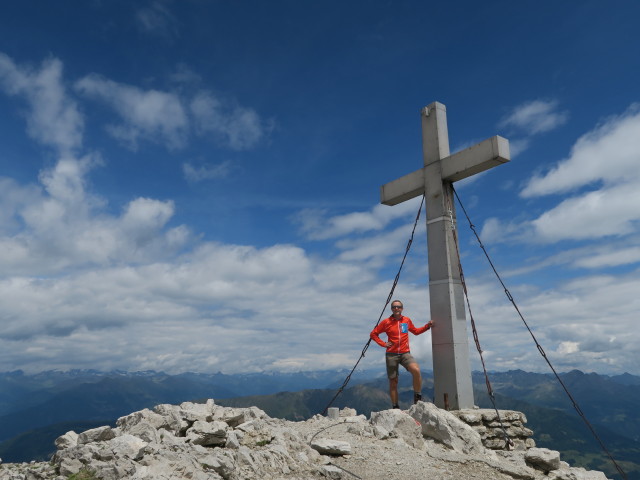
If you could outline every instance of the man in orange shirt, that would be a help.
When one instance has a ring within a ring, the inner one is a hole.
[[[434,325],[431,321],[421,328],[416,328],[412,323],[411,319],[402,315],[403,305],[399,300],[395,300],[391,303],[392,315],[382,321],[370,332],[370,338],[381,346],[386,348],[386,364],[392,408],[399,408],[398,401],[398,372],[400,363],[413,376],[414,404],[422,399],[421,392],[422,381],[419,365],[410,353],[408,331],[417,336],[430,329]],[[378,336],[382,333],[387,333],[387,343]]]

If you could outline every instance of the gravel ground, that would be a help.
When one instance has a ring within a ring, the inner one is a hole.
[[[408,480],[427,479],[432,480],[474,479],[481,480],[513,480],[513,476],[506,475],[483,461],[457,454],[430,440],[417,439],[415,447],[408,444],[405,440],[398,438],[379,439],[375,437],[352,432],[358,429],[351,423],[316,417],[311,421],[294,423],[290,425],[310,441],[311,437],[347,441],[352,447],[352,455],[332,458],[330,463],[350,472],[342,476],[345,480],[360,478],[364,480],[387,480],[401,478]]]

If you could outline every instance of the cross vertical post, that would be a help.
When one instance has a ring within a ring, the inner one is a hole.
[[[442,103],[435,102],[421,110],[424,167],[381,187],[381,204],[393,205],[420,195],[425,194],[428,254],[430,312],[434,327],[432,331],[432,342],[434,385],[434,402],[439,408],[454,409],[473,408],[474,404],[463,288],[458,265],[459,260],[455,239],[456,217],[452,187],[453,182],[509,161],[509,147],[507,139],[497,136],[450,156],[446,110]]]

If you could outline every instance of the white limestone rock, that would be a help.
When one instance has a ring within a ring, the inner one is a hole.
[[[345,472],[341,469],[335,466],[331,465],[326,465],[321,468],[323,475],[332,480],[341,480],[345,478]],[[349,475],[350,478],[354,476]]]
[[[339,417],[355,417],[357,416],[357,412],[354,408],[345,407],[339,411]]]
[[[187,432],[186,439],[194,445],[209,446],[221,446],[225,445],[227,437],[227,430],[228,426],[226,423],[218,421],[208,422],[197,420]]]
[[[76,474],[84,467],[83,463],[76,459],[65,459],[60,463],[59,468],[60,474],[65,477],[67,477]]]
[[[190,425],[186,420],[182,418],[180,406],[175,405],[165,404],[161,404],[154,407],[153,411],[158,414],[163,418],[163,423],[160,427],[171,431],[177,435],[183,435]]]
[[[196,480],[258,480],[277,479],[306,480],[347,479],[352,477],[337,467],[343,467],[365,478],[393,478],[399,467],[406,478],[422,478],[426,472],[436,478],[473,478],[479,480],[509,477],[520,480],[606,480],[604,474],[569,467],[565,462],[559,462],[559,468],[546,474],[527,465],[524,451],[501,451],[489,456],[490,450],[481,450],[478,438],[470,434],[468,424],[456,424],[450,413],[421,402],[410,410],[414,417],[397,410],[372,413],[372,421],[366,421],[348,411],[349,415],[332,422],[320,415],[301,423],[270,418],[260,410],[221,407],[211,401],[203,404],[166,405],[130,414],[118,420],[118,428],[103,427],[79,434],[87,443],[74,442],[74,434],[64,434],[51,465],[33,477],[39,467],[26,464],[14,475],[6,478],[7,466],[0,465],[0,479],[14,480],[60,480],[83,469],[92,470],[100,480],[171,480],[177,478]],[[314,440],[309,446],[309,438],[331,426],[331,438]],[[432,438],[423,439],[424,427],[433,429]],[[208,434],[216,438],[214,442],[204,441]],[[556,465],[551,457],[546,467]]]
[[[107,447],[113,454],[114,458],[128,458],[134,460],[139,460],[144,455],[144,451],[148,444],[147,442],[137,437],[130,434],[124,434],[109,441]]]
[[[548,477],[551,480],[607,480],[606,476],[603,472],[597,471],[591,471],[577,467],[571,467],[569,468],[561,468],[550,473]]]
[[[549,472],[560,468],[560,452],[554,451],[544,448],[532,448],[527,450],[524,457],[527,464],[535,468],[544,472]]]
[[[423,443],[420,425],[416,421],[416,420],[402,411],[397,409],[391,409],[378,412],[372,412],[370,421],[374,428],[378,427],[380,429],[378,433],[383,436],[385,431],[388,432],[388,436],[402,438],[405,442],[414,447],[420,447]]]
[[[85,431],[78,435],[77,444],[84,444],[102,441],[107,441],[112,439],[116,436],[114,431],[111,427],[107,426],[99,427]]]
[[[77,446],[78,440],[78,434],[73,431],[67,431],[64,435],[60,436],[56,439],[54,443],[57,449],[63,450],[69,448]]]
[[[348,442],[336,440],[325,438],[315,439],[311,442],[311,447],[320,453],[324,455],[350,455],[352,451],[351,446]]]
[[[214,420],[222,421],[228,424],[229,426],[234,428],[242,424],[252,420],[266,418],[267,414],[262,410],[256,407],[242,408],[234,408],[222,407],[214,410],[212,418]]]
[[[182,419],[188,422],[205,421],[203,422],[212,421],[215,407],[215,403],[211,400],[204,404],[188,402],[183,402],[179,407],[179,412]]]
[[[480,436],[473,428],[462,421],[448,411],[440,409],[431,403],[423,402],[419,402],[409,408],[409,414],[420,423],[422,435],[433,439],[460,453],[469,454],[481,454],[486,453]]]

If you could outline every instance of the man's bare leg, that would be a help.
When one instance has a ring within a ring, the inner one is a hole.
[[[392,404],[394,408],[398,405],[398,376],[394,378],[389,379],[389,391]]]
[[[421,374],[419,366],[417,363],[410,363],[407,369],[411,374],[413,378],[414,403],[422,399],[421,392],[422,382],[421,378]]]

